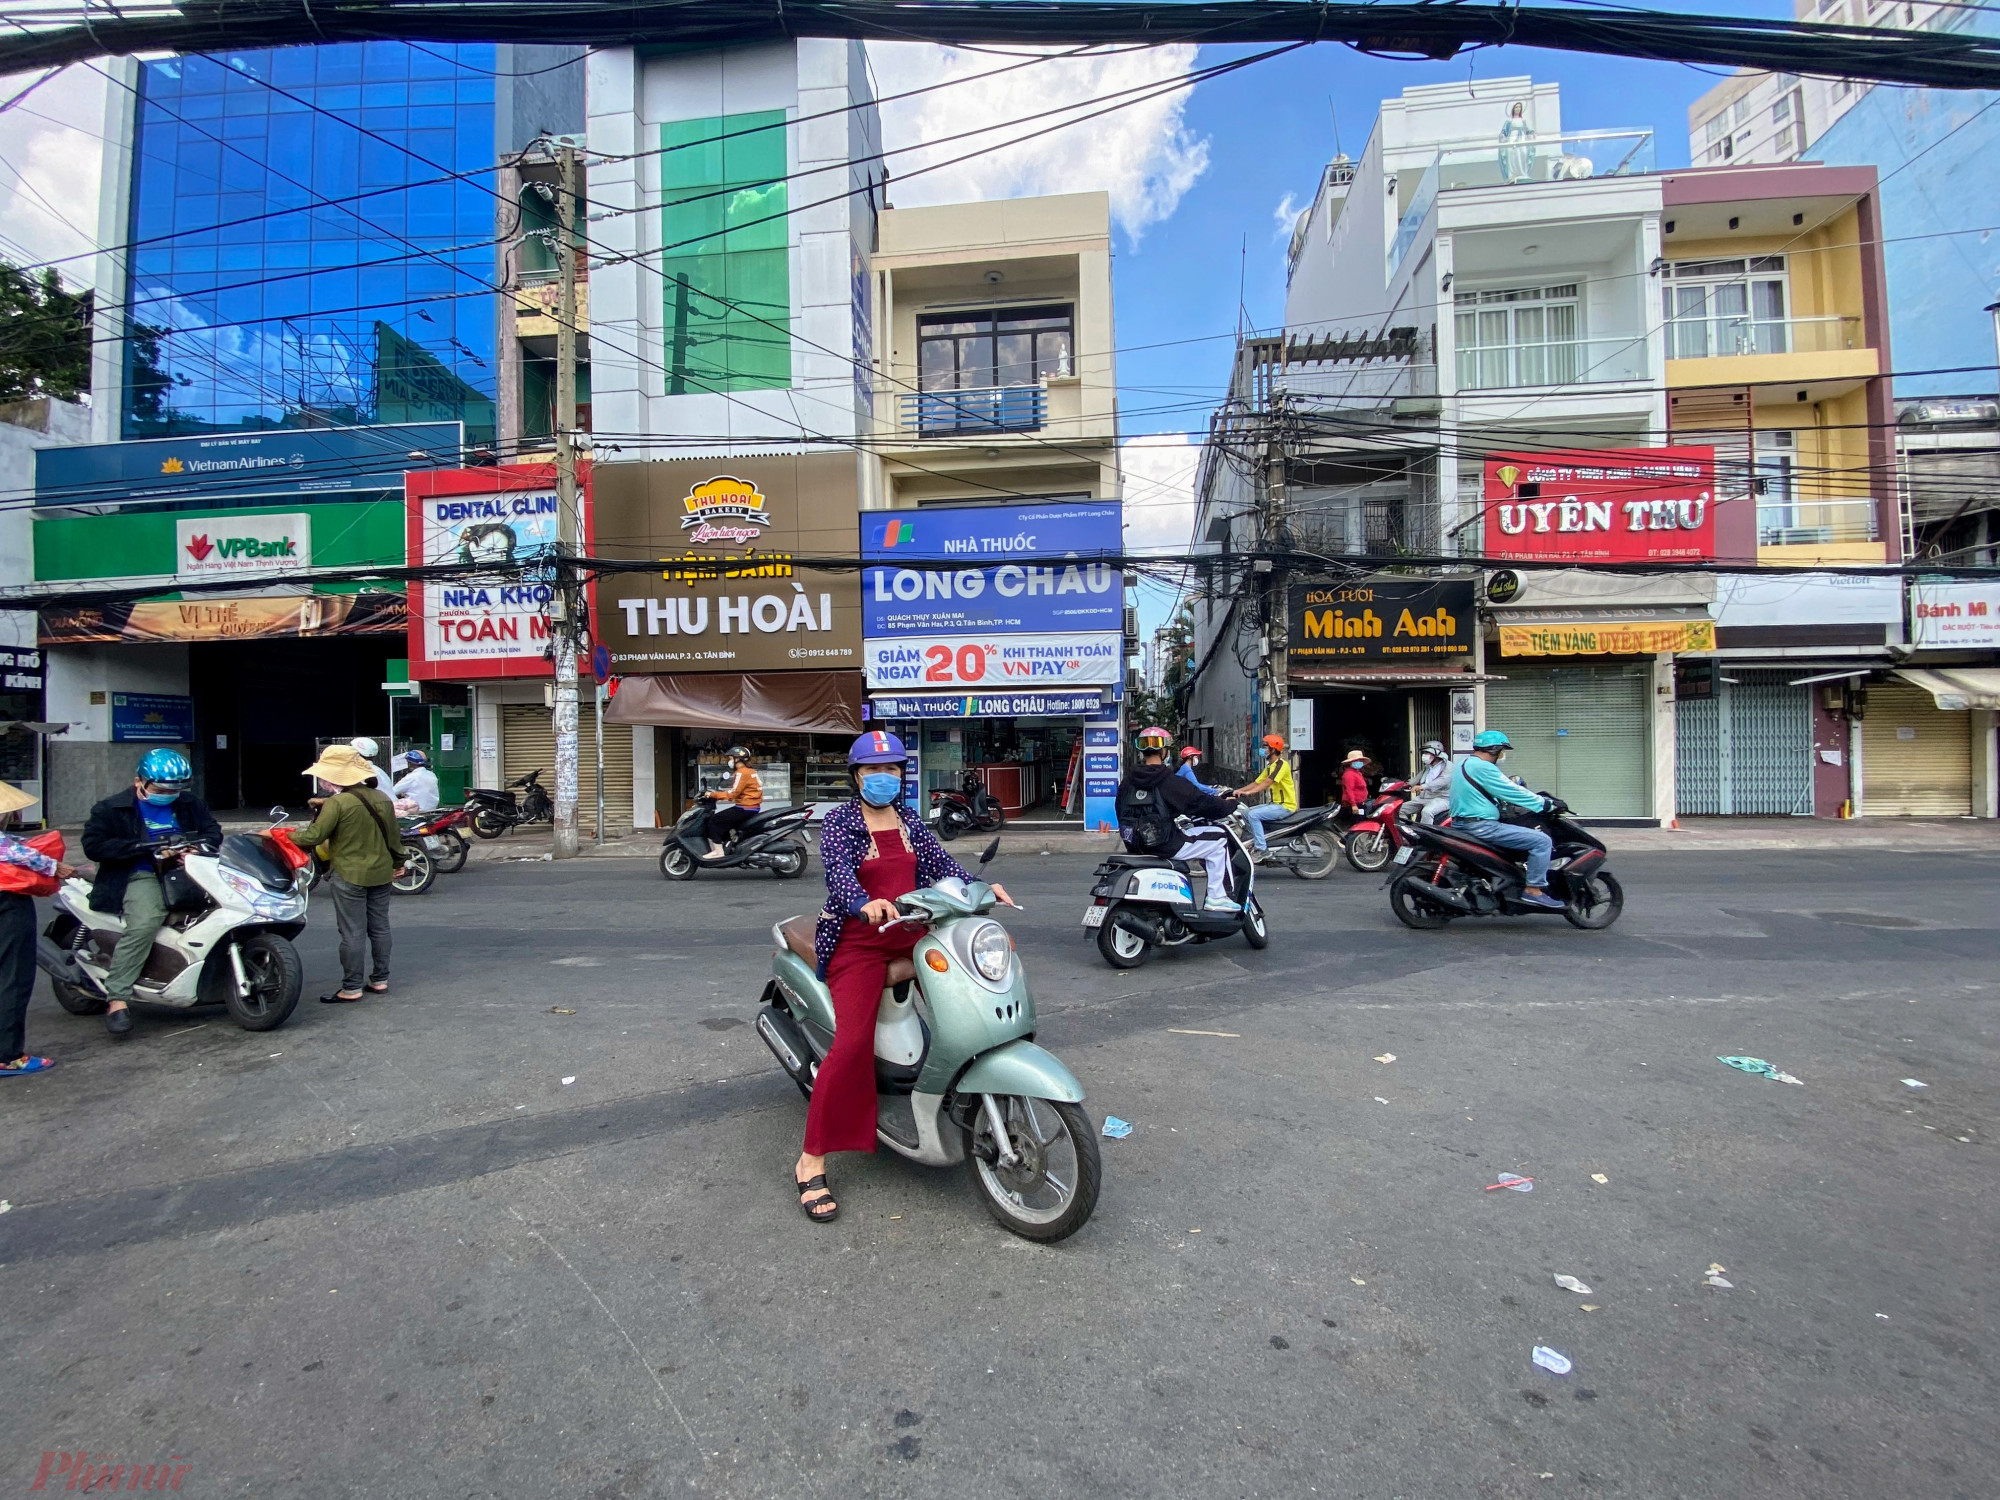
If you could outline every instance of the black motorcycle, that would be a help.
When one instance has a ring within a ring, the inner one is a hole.
[[[966,773],[958,790],[941,789],[932,791],[930,799],[936,816],[936,832],[941,840],[950,841],[967,832],[996,832],[1003,826],[1005,815],[1002,805],[976,773]]]
[[[495,839],[516,826],[554,822],[554,803],[548,791],[540,784],[542,770],[538,769],[511,782],[503,789],[474,788],[468,794],[467,807],[472,813],[472,829],[479,838]]]
[[[1331,874],[1339,860],[1342,844],[1336,823],[1339,807],[1329,806],[1295,810],[1282,819],[1263,824],[1267,847],[1258,862],[1263,865],[1289,868],[1296,877],[1306,880],[1321,880]]]
[[[1521,852],[1488,846],[1448,823],[1435,826],[1400,821],[1392,825],[1398,867],[1388,882],[1391,910],[1404,925],[1416,929],[1439,929],[1457,917],[1558,915],[1556,911],[1523,904],[1524,876]],[[1501,821],[1539,827],[1554,840],[1547,891],[1565,903],[1559,914],[1577,928],[1596,930],[1611,926],[1623,910],[1622,885],[1605,867],[1608,854],[1605,845],[1568,818],[1569,806],[1550,796],[1543,812],[1505,808]]]
[[[696,799],[671,829],[663,846],[659,862],[662,875],[669,880],[692,880],[699,871],[741,868],[769,869],[779,879],[799,878],[807,871],[809,852],[803,831],[812,814],[811,805],[761,809],[732,832],[719,859],[702,857],[714,846],[706,836],[707,821],[715,806],[715,797],[703,796]]]

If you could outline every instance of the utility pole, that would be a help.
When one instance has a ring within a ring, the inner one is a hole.
[[[578,211],[577,148],[565,142],[556,147],[560,173],[557,225],[560,295],[557,318],[556,477],[558,500],[558,530],[551,609],[552,643],[555,654],[553,720],[556,759],[555,774],[553,857],[561,860],[578,854],[578,659],[583,602],[571,560],[580,554],[580,506],[576,472],[578,248],[575,230]]]

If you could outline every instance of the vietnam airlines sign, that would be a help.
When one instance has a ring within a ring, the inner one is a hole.
[[[1326,665],[1353,661],[1422,664],[1471,654],[1475,630],[1473,585],[1470,579],[1437,580],[1387,575],[1377,577],[1293,585],[1288,592],[1288,654],[1299,665]]]

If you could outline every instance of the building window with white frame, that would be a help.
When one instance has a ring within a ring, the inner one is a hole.
[[[1754,435],[1753,458],[1753,484],[1759,545],[1773,545],[1789,539],[1798,526],[1797,499],[1797,434],[1789,430],[1759,430]]]
[[[1791,352],[1791,326],[1787,316],[1788,283],[1784,256],[1764,256],[1741,259],[1669,263],[1663,270],[1663,307],[1668,359],[1687,359]]]
[[[1457,388],[1463,390],[1566,384],[1590,377],[1583,367],[1582,310],[1576,282],[1552,286],[1459,292],[1454,294]]]

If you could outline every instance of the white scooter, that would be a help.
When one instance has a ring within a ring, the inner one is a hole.
[[[1100,954],[1113,968],[1134,969],[1148,960],[1154,947],[1205,943],[1241,933],[1252,949],[1268,947],[1268,924],[1254,891],[1256,866],[1252,858],[1240,810],[1220,820],[1176,819],[1177,825],[1191,837],[1220,833],[1228,847],[1232,896],[1241,907],[1207,908],[1207,873],[1202,861],[1133,854],[1113,854],[1096,870],[1092,905],[1086,910],[1081,925],[1096,932]]]
[[[274,827],[263,833],[227,833],[218,850],[183,834],[152,844],[168,913],[132,995],[135,1001],[177,1008],[221,1004],[245,1030],[268,1031],[285,1024],[299,999],[304,971],[292,941],[303,930],[307,912],[307,858],[277,824],[287,813],[273,808]],[[122,916],[90,907],[91,880],[72,876],[54,897],[56,912],[37,944],[37,964],[50,975],[55,998],[70,1014],[95,1015],[107,1010],[106,978],[115,946],[125,930]]]

